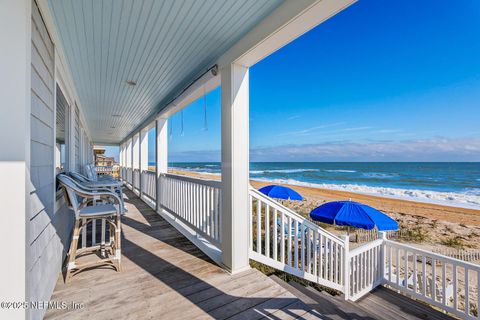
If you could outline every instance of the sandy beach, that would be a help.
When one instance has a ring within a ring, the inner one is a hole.
[[[305,201],[282,201],[283,204],[307,218],[310,211],[325,202],[351,199],[371,206],[378,209],[387,214],[398,222],[401,230],[410,230],[409,238],[404,240],[429,249],[454,248],[458,249],[475,248],[480,248],[480,210],[471,209],[397,199],[333,190],[288,185],[305,197]],[[169,170],[169,173],[183,175],[210,180],[217,180],[221,178],[217,175],[196,173],[188,171],[175,170]],[[251,185],[257,189],[270,183],[251,180]],[[334,227],[327,227],[333,231]]]

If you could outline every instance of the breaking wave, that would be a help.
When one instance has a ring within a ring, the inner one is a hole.
[[[460,207],[476,209],[480,209],[480,189],[476,188],[467,190],[464,192],[446,192],[412,189],[405,189],[385,187],[376,187],[363,185],[349,184],[336,184],[314,183],[309,183],[291,179],[255,179],[257,180],[281,184],[286,184],[309,187],[334,190],[357,193],[400,199],[438,204],[443,205]]]

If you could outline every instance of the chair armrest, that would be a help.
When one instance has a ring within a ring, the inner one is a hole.
[[[85,198],[85,200],[82,205],[82,207],[86,206],[91,202],[86,199],[91,199],[100,198],[100,200],[105,199],[109,200],[113,198],[118,204],[117,214],[123,214],[123,210],[124,210],[122,203],[120,199],[116,194],[109,191],[99,192],[79,192],[75,191],[78,195],[84,198]]]
[[[116,194],[112,192],[108,191],[104,192],[96,192],[95,195],[100,197],[100,199],[105,198],[113,198],[118,204],[118,208],[117,210],[118,214],[123,214],[123,210],[124,210],[123,204],[119,196]]]

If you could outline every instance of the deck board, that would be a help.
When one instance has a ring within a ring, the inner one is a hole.
[[[320,318],[319,314],[277,283],[258,271],[253,269],[232,276],[219,267],[167,222],[131,192],[126,191],[128,214],[122,218],[122,272],[118,273],[109,268],[89,270],[76,275],[68,285],[64,284],[62,276],[59,276],[51,301],[72,301],[85,304],[85,308],[78,310],[47,310],[46,319],[124,319],[226,319],[232,317],[236,319],[259,319],[264,317],[278,319],[293,319],[301,317],[307,319]]]

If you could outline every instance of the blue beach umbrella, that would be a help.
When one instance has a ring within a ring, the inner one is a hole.
[[[275,198],[287,200],[303,200],[303,197],[298,193],[292,189],[287,187],[276,185],[269,185],[259,189],[260,192],[272,198]]]
[[[310,216],[313,220],[330,224],[335,224],[341,226],[350,226],[370,230],[376,227],[378,231],[398,230],[398,223],[387,215],[367,205],[351,201],[336,201],[323,204],[311,211]]]

